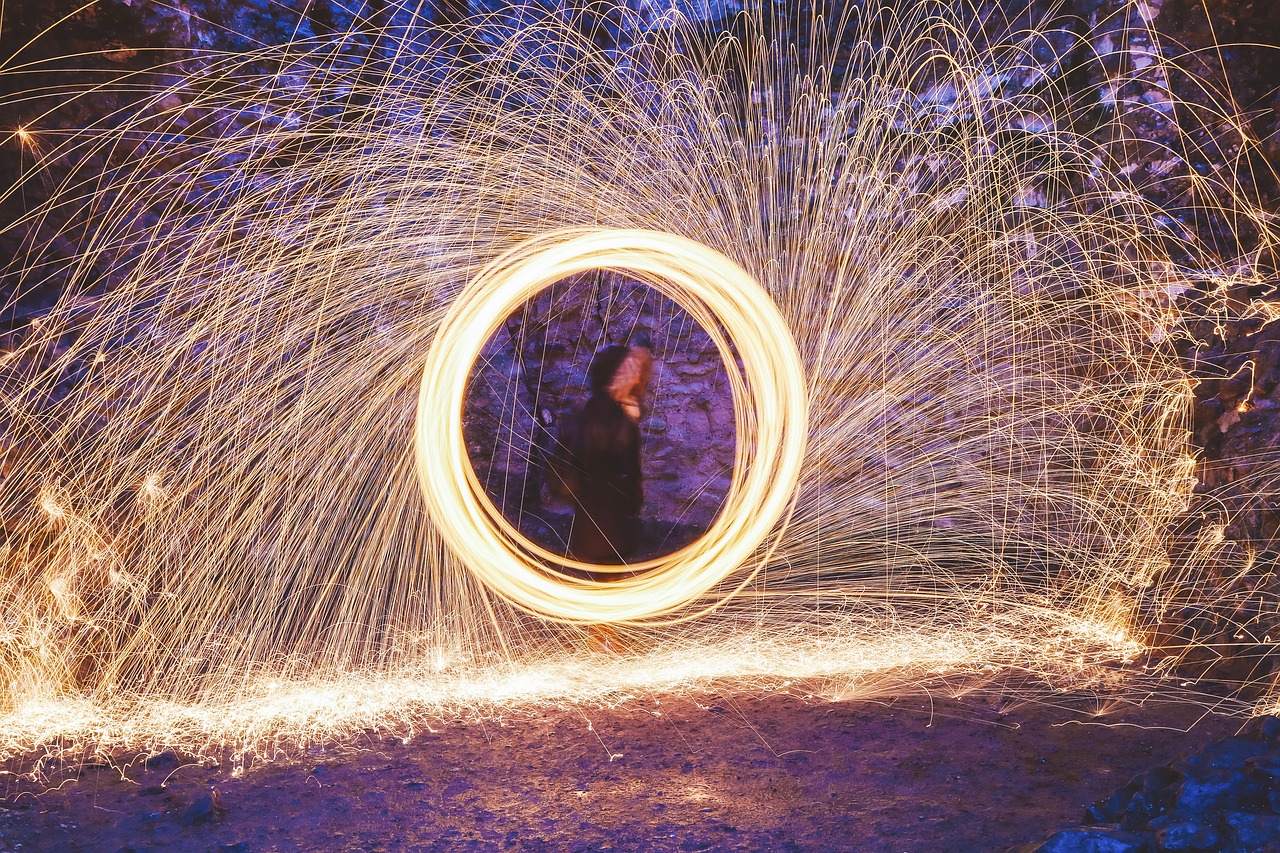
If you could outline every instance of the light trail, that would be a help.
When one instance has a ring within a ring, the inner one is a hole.
[[[1143,696],[1201,636],[1172,636],[1181,613],[1216,613],[1239,566],[1212,572],[1230,546],[1210,530],[1175,554],[1173,528],[1192,500],[1196,463],[1187,424],[1193,381],[1173,345],[1189,334],[1178,294],[1195,287],[1223,317],[1229,289],[1257,278],[1246,258],[1217,256],[1146,197],[1110,143],[1157,102],[1118,101],[1100,114],[1065,87],[1065,30],[1051,19],[992,35],[949,4],[911,1],[871,19],[849,14],[816,28],[800,51],[768,40],[764,13],[744,15],[740,38],[714,40],[677,18],[618,53],[600,48],[574,20],[477,24],[487,58],[470,67],[382,32],[377,60],[351,52],[356,33],[302,41],[127,77],[101,91],[143,99],[74,131],[58,131],[56,111],[23,124],[40,130],[25,178],[48,187],[48,199],[7,225],[29,238],[15,269],[20,291],[56,287],[58,303],[17,331],[0,366],[8,451],[0,501],[7,530],[0,593],[0,755],[229,746],[247,753],[278,739],[331,738],[509,702],[574,702],[725,679],[746,690],[806,677],[871,693],[946,682],[958,693],[1014,673],[1044,695],[1076,688]],[[738,443],[728,505],[705,538],[609,586],[543,572],[572,565],[526,541],[483,495],[460,441],[466,375],[501,319],[564,272],[621,269],[683,306],[715,340],[732,383]],[[1194,210],[1244,222],[1275,246],[1274,222],[1224,173],[1191,180]],[[583,622],[620,621],[632,652],[615,660],[582,653]],[[1166,59],[1112,83],[1160,87]],[[1275,705],[1275,685],[1244,677],[1255,693],[1233,707]],[[1141,647],[1156,640],[1173,657],[1142,670]],[[1272,599],[1259,599],[1255,627],[1279,622]],[[1225,106],[1213,121],[1244,127]]]
[[[737,575],[726,598],[743,589],[768,562],[787,529],[780,521],[791,507],[804,456],[807,421],[804,371],[787,325],[759,284],[728,257],[679,236],[648,231],[578,229],[552,233],[517,247],[481,272],[455,300],[436,335],[422,378],[415,437],[418,476],[436,529],[483,583],[509,601],[536,614],[585,623],[642,621],[684,610],[681,618],[705,615],[718,601],[691,614],[687,610],[731,574]],[[553,283],[593,269],[622,270],[669,296],[711,333],[726,366],[741,360],[741,371],[730,369],[737,439],[733,479],[723,509],[711,527],[693,543],[670,555],[626,566],[627,575],[606,581],[562,573],[556,569],[600,569],[550,552],[523,537],[486,496],[467,455],[462,430],[467,381],[485,343],[513,311]]]

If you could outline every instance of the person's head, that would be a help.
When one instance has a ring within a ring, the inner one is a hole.
[[[641,407],[652,372],[652,355],[646,347],[628,347],[613,345],[597,353],[588,372],[593,393],[606,393],[616,401],[632,419],[638,421],[641,415]]]
[[[596,353],[588,370],[591,389],[592,393],[607,393],[620,366],[627,357],[630,351],[629,347],[618,345],[612,345]]]

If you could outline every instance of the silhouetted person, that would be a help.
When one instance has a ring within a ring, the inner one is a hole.
[[[651,372],[651,354],[644,347],[611,346],[597,353],[589,369],[592,394],[582,408],[562,424],[555,461],[549,472],[550,487],[572,503],[574,515],[568,556],[586,563],[621,564],[636,547],[640,525],[638,515],[643,499],[638,420]]]

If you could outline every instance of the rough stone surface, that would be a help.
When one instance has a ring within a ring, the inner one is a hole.
[[[1211,742],[1198,751],[1162,767],[1150,768],[1087,809],[1084,822],[1100,826],[1062,831],[1050,838],[1041,850],[1077,850],[1110,849],[1081,846],[1050,847],[1049,844],[1079,845],[1111,843],[1117,836],[1137,845],[1133,850],[1183,851],[1219,851],[1223,853],[1255,853],[1280,849],[1280,799],[1274,796],[1280,785],[1274,773],[1280,766],[1280,717],[1265,716],[1252,720],[1238,735]]]

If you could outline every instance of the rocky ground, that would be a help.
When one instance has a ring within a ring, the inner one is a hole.
[[[1124,789],[1139,774],[1138,790],[1152,772],[1237,732],[1240,720],[1209,716],[1192,704],[1108,708],[1074,697],[1075,713],[1044,702],[1011,704],[935,697],[830,703],[788,694],[635,697],[614,707],[523,709],[489,722],[446,721],[406,742],[369,733],[346,749],[309,752],[304,759],[260,764],[239,775],[225,766],[186,764],[171,754],[136,759],[121,768],[86,768],[44,793],[10,791],[0,806],[0,851],[600,850],[993,851],[1037,848],[1058,829],[1080,824],[1092,804]],[[1055,836],[1045,850],[1156,850],[1155,846],[1095,846],[1101,831]]]

